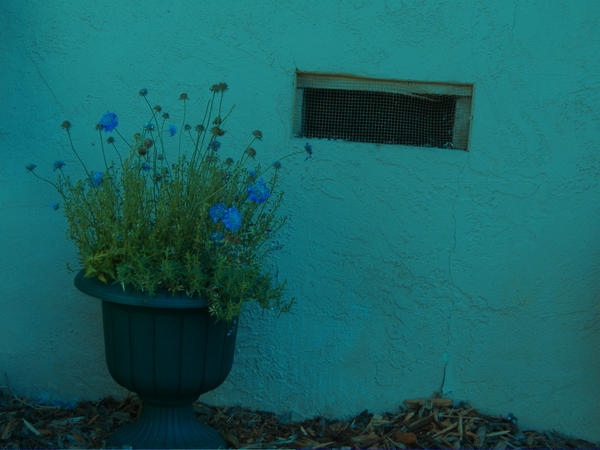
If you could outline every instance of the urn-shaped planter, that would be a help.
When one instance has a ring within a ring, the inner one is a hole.
[[[228,329],[224,321],[215,322],[209,313],[207,300],[182,296],[172,296],[166,292],[160,292],[152,298],[117,286],[106,285],[94,278],[84,278],[82,270],[75,278],[75,286],[84,293],[102,299],[102,309],[106,360],[109,372],[116,382],[139,395],[143,403],[141,411],[137,420],[115,431],[107,440],[107,447],[118,448],[125,446],[148,449],[165,448],[226,448],[226,443],[216,431],[196,418],[192,404],[200,395],[216,388],[225,380],[232,367],[237,329],[237,318]]]

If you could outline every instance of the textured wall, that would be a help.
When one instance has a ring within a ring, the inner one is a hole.
[[[56,198],[50,187],[26,175],[23,165],[35,161],[41,171],[60,158],[77,167],[58,124],[69,118],[80,151],[100,165],[93,126],[106,110],[118,113],[122,132],[134,133],[144,110],[136,91],[147,86],[153,102],[176,114],[178,93],[186,91],[192,99],[191,115],[199,118],[210,84],[225,80],[230,86],[227,103],[236,105],[222,149],[233,155],[243,147],[252,129],[260,128],[266,137],[258,148],[259,158],[267,163],[305,142],[291,137],[294,70],[347,73],[371,77],[475,83],[470,152],[313,140],[313,161],[288,161],[284,168],[286,200],[282,210],[291,220],[281,239],[286,245],[274,259],[298,303],[290,314],[277,317],[249,304],[241,320],[234,368],[224,385],[200,399],[210,403],[245,406],[284,413],[293,409],[295,418],[323,415],[345,417],[368,408],[371,412],[394,411],[403,399],[440,391],[458,400],[470,400],[485,413],[517,415],[522,426],[558,430],[600,440],[600,252],[600,157],[598,153],[600,96],[599,27],[600,3],[593,1],[563,2],[458,2],[342,1],[252,2],[188,2],[128,1],[115,8],[115,2],[70,1],[54,2],[5,0],[0,7],[2,72],[0,123],[0,228],[2,239],[0,315],[0,366],[18,393],[67,399],[125,395],[105,369],[99,302],[76,292],[64,263],[77,267],[75,246],[65,239],[65,220],[48,206]]]

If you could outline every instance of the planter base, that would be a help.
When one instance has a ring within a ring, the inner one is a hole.
[[[188,449],[208,449],[227,448],[227,444],[217,431],[197,419],[192,404],[176,406],[162,406],[150,404],[144,402],[137,420],[118,429],[112,433],[106,443],[106,448],[121,448],[125,446],[135,449],[158,449],[165,448]]]

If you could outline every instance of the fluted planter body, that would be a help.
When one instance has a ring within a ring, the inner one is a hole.
[[[84,293],[102,299],[102,306],[106,361],[110,373],[117,383],[138,394],[143,403],[138,419],[114,432],[107,442],[107,446],[119,448],[126,445],[135,448],[226,448],[226,443],[214,429],[198,421],[195,415],[192,404],[200,395],[216,388],[225,380],[232,367],[237,329],[237,319],[228,329],[224,321],[216,322],[210,316],[207,303],[204,299],[181,296],[175,298],[166,293],[160,293],[154,297],[147,297],[137,292],[125,291],[119,286],[108,286],[95,279],[86,279],[81,271],[75,278],[75,286]]]

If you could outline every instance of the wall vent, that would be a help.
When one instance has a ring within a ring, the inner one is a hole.
[[[468,150],[468,144],[473,84],[439,83],[373,79],[347,75],[322,74],[296,71],[296,103],[293,124],[293,132],[296,137],[338,139],[350,141]]]

